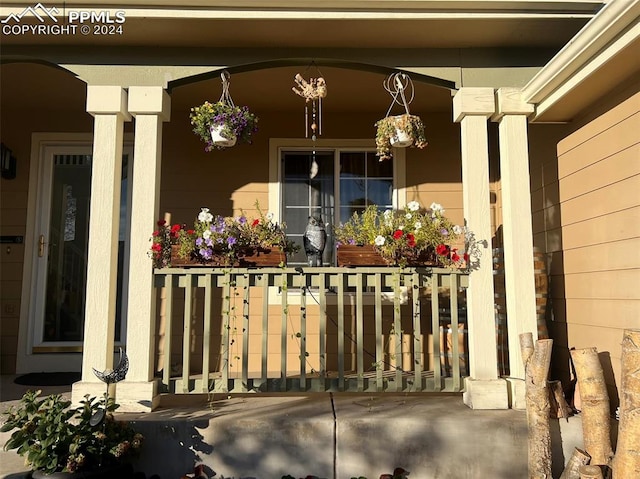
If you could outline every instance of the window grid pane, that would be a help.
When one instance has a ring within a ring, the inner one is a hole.
[[[393,187],[393,164],[391,159],[380,163],[374,151],[284,151],[281,156],[282,176],[282,219],[286,224],[288,238],[302,247],[300,252],[288,260],[290,265],[307,264],[302,239],[310,215],[320,215],[326,225],[327,241],[323,257],[323,264],[335,264],[335,250],[331,224],[335,221],[345,222],[356,212],[362,212],[368,204],[377,204],[380,210],[392,209]],[[337,197],[341,201],[336,212],[334,205]],[[334,178],[334,172],[337,168],[338,173]]]

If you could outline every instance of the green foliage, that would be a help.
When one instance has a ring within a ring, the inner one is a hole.
[[[355,212],[347,222],[334,228],[339,248],[341,244],[364,245],[373,245],[387,262],[391,265],[405,266],[410,263],[417,262],[419,258],[429,257],[446,266],[461,266],[469,259],[467,254],[458,252],[459,248],[452,246],[464,239],[465,228],[454,224],[444,216],[444,210],[441,205],[434,203],[427,209],[422,209],[416,201],[412,201],[402,210],[380,210],[377,205],[370,205],[362,212]]]
[[[252,136],[257,130],[258,117],[249,111],[247,106],[240,107],[221,101],[214,103],[206,101],[202,105],[192,108],[190,114],[190,121],[193,126],[193,132],[201,138],[206,144],[205,151],[211,151],[215,148],[221,149],[225,147],[212,144],[210,128],[215,124],[222,124],[223,128],[221,132],[222,136],[227,137],[234,134],[239,142],[250,143]]]
[[[156,236],[155,232],[151,252],[154,262],[154,267],[166,267],[170,262],[171,245],[176,244],[180,245],[179,255],[183,258],[193,258],[203,263],[211,262],[213,258],[224,260],[224,264],[232,264],[246,249],[269,249],[275,247],[279,247],[288,255],[295,253],[299,248],[295,243],[287,239],[285,232],[286,225],[282,223],[278,224],[273,221],[273,215],[269,213],[265,214],[256,200],[255,206],[258,216],[254,218],[249,218],[242,211],[239,217],[225,217],[218,215],[214,216],[208,208],[202,208],[195,221],[192,229],[188,229],[183,225],[164,226],[165,231]],[[159,262],[153,255],[159,255],[158,251],[164,253]],[[156,238],[160,239],[161,245],[156,245]]]
[[[423,149],[427,144],[427,142],[424,131],[424,125],[419,116],[407,114],[393,116],[388,116],[376,122],[375,126],[377,130],[376,135],[376,143],[377,153],[381,161],[392,157],[392,148],[391,139],[397,137],[397,130],[404,130],[413,141],[412,147]]]
[[[51,395],[40,399],[40,391],[28,391],[21,400],[19,407],[11,408],[4,413],[5,421],[0,429],[2,433],[15,430],[5,444],[4,449],[9,450],[15,449],[33,469],[42,471],[46,473],[86,471],[100,466],[114,465],[138,453],[144,437],[135,431],[128,423],[116,420],[112,414],[118,407],[113,399],[97,400],[86,395],[78,408],[71,408],[71,402],[60,395]],[[105,418],[101,424],[93,427],[90,423],[91,417],[102,407],[106,409]]]

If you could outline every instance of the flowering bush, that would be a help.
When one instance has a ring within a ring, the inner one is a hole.
[[[287,254],[294,254],[299,247],[287,239],[284,229],[286,225],[273,222],[273,213],[264,214],[257,203],[258,218],[249,218],[243,213],[237,217],[214,216],[208,208],[202,208],[195,221],[193,229],[187,229],[185,225],[167,225],[161,219],[158,223],[159,229],[153,232],[151,249],[149,253],[154,262],[154,268],[170,267],[172,245],[179,245],[179,256],[185,259],[192,259],[204,264],[215,261],[230,265],[234,264],[240,256],[252,249],[270,249],[277,246]]]
[[[222,124],[223,126],[221,133],[223,137],[229,137],[234,134],[239,142],[251,143],[251,137],[259,129],[257,128],[258,118],[246,106],[240,107],[221,101],[214,103],[206,101],[201,105],[192,108],[190,114],[190,120],[193,127],[193,132],[197,134],[206,144],[205,151],[210,152],[215,148],[222,149],[226,146],[216,145],[213,143],[210,130],[212,125]]]
[[[342,244],[363,245],[373,245],[385,260],[390,264],[405,266],[410,263],[419,262],[421,258],[430,256],[442,265],[459,267],[469,260],[468,254],[453,246],[465,236],[465,228],[454,224],[444,216],[444,210],[441,205],[433,202],[427,210],[422,210],[418,202],[412,201],[402,210],[388,210],[381,212],[376,205],[370,205],[361,213],[356,212],[347,222],[335,228],[335,235],[338,247]]]
[[[157,223],[157,229],[153,232],[151,238],[152,244],[148,254],[153,259],[153,268],[163,268],[170,265],[171,257],[171,246],[180,244],[180,238],[193,234],[193,231],[185,230],[184,226],[177,224],[171,225],[167,224],[165,220],[159,220]]]
[[[56,472],[78,472],[120,464],[130,457],[134,457],[140,450],[144,437],[133,429],[129,423],[114,419],[113,412],[119,407],[112,398],[101,401],[86,396],[78,408],[70,408],[71,402],[60,395],[55,395],[39,398],[41,391],[28,391],[23,397],[18,408],[11,408],[4,413],[5,421],[0,431],[7,432],[16,429],[5,444],[5,450],[16,449],[18,454],[25,457],[27,463],[35,469],[50,474]],[[96,424],[91,420],[104,407],[107,413],[101,423]]]

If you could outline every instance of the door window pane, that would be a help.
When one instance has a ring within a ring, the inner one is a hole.
[[[46,292],[44,314],[43,341],[82,341],[84,332],[85,298],[88,246],[92,155],[54,155],[53,160],[51,211],[49,222],[48,255],[46,278]],[[120,225],[118,252],[118,276],[117,283],[115,340],[120,340],[124,292],[124,257],[126,246],[126,236],[125,232],[128,218],[127,198],[129,193],[127,185],[128,158],[125,154],[123,161],[121,192]]]

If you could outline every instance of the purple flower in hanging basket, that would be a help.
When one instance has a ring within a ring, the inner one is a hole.
[[[227,137],[235,135],[240,142],[251,143],[251,137],[258,130],[257,125],[258,119],[246,106],[240,107],[220,101],[213,103],[206,101],[201,106],[191,108],[190,121],[193,126],[193,130],[206,144],[205,151],[211,151],[215,148],[222,149],[226,147],[213,143],[210,130],[213,125],[222,125],[222,136]]]

